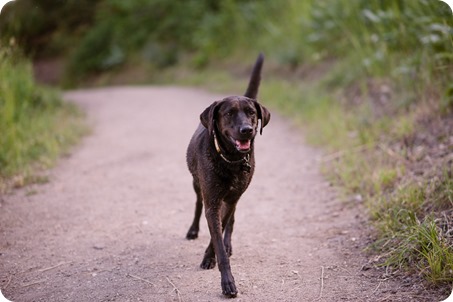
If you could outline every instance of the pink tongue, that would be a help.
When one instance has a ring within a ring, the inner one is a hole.
[[[248,150],[250,147],[250,140],[242,141],[236,140],[236,146],[237,146],[239,150]]]

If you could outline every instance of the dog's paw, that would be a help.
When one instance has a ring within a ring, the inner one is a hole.
[[[198,230],[197,230],[190,228],[186,235],[186,239],[190,240],[194,240],[194,239],[198,238]]]
[[[230,298],[234,298],[236,297],[238,292],[235,285],[234,280],[222,280],[221,287],[222,285],[222,294],[227,297]]]
[[[216,259],[211,257],[205,257],[200,265],[201,268],[204,269],[213,269],[215,267],[216,263]]]

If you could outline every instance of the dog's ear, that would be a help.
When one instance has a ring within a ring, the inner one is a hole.
[[[208,130],[210,134],[214,130],[214,126],[217,113],[221,103],[221,101],[215,101],[201,113],[200,118],[200,120],[203,126],[208,129]]]
[[[270,112],[256,100],[254,100],[254,104],[257,111],[258,119],[262,120],[261,121],[260,132],[260,136],[262,133],[263,128],[267,125],[270,120]]]

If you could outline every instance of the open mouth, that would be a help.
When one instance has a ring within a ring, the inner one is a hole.
[[[235,144],[237,150],[241,152],[246,152],[250,150],[251,142],[251,140],[234,140]]]

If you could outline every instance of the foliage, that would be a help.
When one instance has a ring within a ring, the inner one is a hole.
[[[190,33],[196,30],[198,22],[205,10],[209,11],[211,6],[215,7],[212,1],[182,0],[175,1],[155,0],[151,1],[141,0],[131,1],[105,0],[100,3],[99,8],[96,12],[96,23],[81,40],[79,45],[72,54],[68,70],[69,80],[77,80],[82,76],[94,72],[98,72],[110,69],[124,63],[128,58],[139,55],[141,63],[151,62],[160,69],[177,63],[180,50],[189,51],[193,46]]]
[[[39,86],[34,81],[31,70],[31,65],[18,56],[12,53],[11,49],[0,48],[0,55],[0,105],[0,129],[2,129],[0,137],[0,191],[5,189],[7,180],[18,175],[19,183],[23,185],[24,178],[30,177],[33,165],[50,165],[57,155],[63,151],[81,135],[84,129],[81,125],[80,114],[74,107],[61,101],[61,97],[53,90]]]
[[[12,39],[28,55],[35,56],[58,55],[74,45],[77,39],[93,22],[93,16],[96,9],[96,5],[100,0],[67,0],[63,1],[45,0],[15,0],[17,1],[7,3],[2,10],[0,21],[0,35],[3,45],[8,45]]]
[[[422,0],[414,1],[376,1],[356,0],[354,1],[319,1],[313,7],[310,25],[313,29],[311,34],[307,37],[308,42],[315,45],[320,57],[354,57],[356,65],[361,66],[365,75],[377,77],[385,76],[390,77],[399,83],[412,88],[419,96],[431,86],[435,86],[442,91],[446,91],[446,84],[451,82],[451,74],[453,63],[453,24],[452,12],[446,4],[439,1]],[[335,40],[335,47],[331,47],[331,42]]]
[[[273,56],[282,64],[296,67],[301,64],[313,63],[328,58],[349,59],[359,73],[375,76],[390,76],[410,84],[419,80],[434,86],[442,78],[440,85],[451,82],[453,20],[448,6],[440,1],[426,0],[366,0],[304,1],[290,0],[280,1],[224,0],[220,1],[206,0],[141,0],[125,1],[115,0],[79,1],[73,0],[56,3],[48,0],[18,0],[4,11],[0,31],[4,39],[16,38],[19,44],[31,53],[40,49],[61,49],[65,47],[71,54],[68,74],[76,78],[94,72],[108,70],[139,56],[141,65],[144,61],[162,68],[175,64],[184,55],[189,54],[194,65],[200,67],[215,59],[237,56],[255,56],[258,51],[263,51],[269,56]],[[443,87],[444,104],[451,104],[451,87]],[[418,93],[426,89],[422,85],[413,88]]]
[[[379,202],[372,204],[373,216],[383,235],[380,241],[385,243],[381,247],[389,256],[384,264],[396,266],[415,266],[431,281],[439,283],[453,281],[453,243],[450,236],[453,229],[449,226],[448,215],[452,214],[453,198],[453,179],[446,174],[441,178],[428,181],[422,185],[412,184],[398,190],[389,198],[380,198]],[[438,217],[435,221],[434,216]]]

